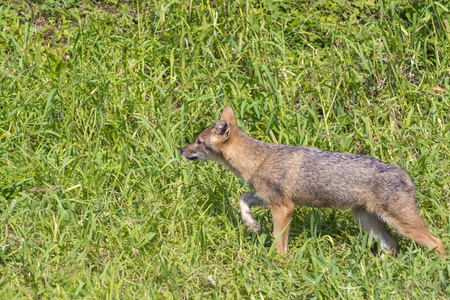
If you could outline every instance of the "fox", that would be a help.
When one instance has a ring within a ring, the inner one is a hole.
[[[370,156],[332,152],[308,147],[273,144],[255,139],[238,128],[232,108],[228,105],[222,113],[219,121],[207,127],[200,132],[193,142],[178,150],[189,161],[214,161],[225,166],[252,187],[253,191],[243,193],[239,200],[241,218],[250,231],[258,233],[261,227],[251,214],[251,206],[262,206],[269,207],[272,217],[276,251],[280,254],[286,254],[288,247],[289,226],[296,205],[317,208],[327,207],[338,210],[352,209],[353,216],[360,227],[379,241],[381,249],[388,254],[392,254],[398,249],[398,242],[387,229],[387,224],[402,235],[435,252],[443,257],[447,256],[443,241],[431,235],[419,213],[414,182],[410,174],[400,166],[386,163]]]

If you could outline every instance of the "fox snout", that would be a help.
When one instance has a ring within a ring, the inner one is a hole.
[[[188,144],[186,147],[180,148],[179,149],[181,155],[185,156],[187,160],[192,160],[190,161],[198,160],[199,158],[199,157],[193,154],[188,153],[186,152],[186,148],[190,146]]]
[[[191,156],[187,155],[184,149],[185,148],[179,148],[180,154],[184,156],[189,160],[195,160],[198,158],[194,156]]]

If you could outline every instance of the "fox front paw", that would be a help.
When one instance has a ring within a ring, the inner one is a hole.
[[[247,220],[245,224],[249,230],[250,230],[256,233],[259,233],[261,229],[259,222],[253,219],[254,220]]]

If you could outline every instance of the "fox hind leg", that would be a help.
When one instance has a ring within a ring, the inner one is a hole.
[[[361,228],[368,233],[372,232],[373,237],[376,239],[380,238],[380,247],[388,253],[392,255],[398,246],[398,243],[392,235],[390,234],[382,220],[378,216],[373,213],[369,212],[365,207],[360,206],[352,208],[353,215],[357,223],[360,224]]]
[[[240,197],[239,204],[241,212],[241,217],[245,224],[251,231],[258,232],[260,231],[261,227],[258,221],[255,220],[251,214],[251,206],[267,206],[266,202],[258,196],[257,197],[256,192],[246,192]]]

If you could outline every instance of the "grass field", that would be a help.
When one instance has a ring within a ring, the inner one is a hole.
[[[450,1],[294,0],[149,1],[0,0],[0,255],[0,299],[96,298],[101,299],[190,299],[211,298],[254,299],[450,299],[450,260],[444,260],[408,239],[398,236],[401,245],[398,254],[382,260],[376,243],[356,225],[349,211],[296,208],[286,257],[274,252],[270,212],[258,207],[253,212],[263,227],[260,235],[249,233],[240,219],[237,202],[241,194],[251,188],[218,164],[201,162],[189,163],[176,150],[190,141],[204,127],[215,121],[228,103],[234,108],[240,127],[254,137],[268,142],[317,147],[325,150],[368,155],[407,168],[416,182],[421,213],[431,230],[450,250],[450,24]]]

